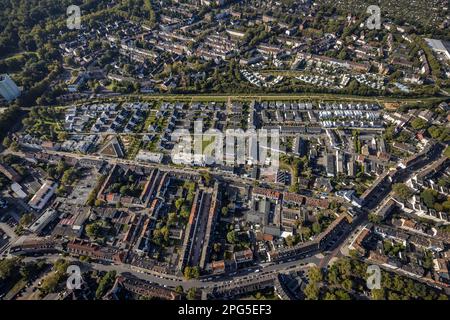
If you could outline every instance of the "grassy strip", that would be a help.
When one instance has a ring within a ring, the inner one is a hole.
[[[11,289],[5,296],[4,299],[7,300],[11,300],[25,287],[27,283],[24,279],[20,279]]]

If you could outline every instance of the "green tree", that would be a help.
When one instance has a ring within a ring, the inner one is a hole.
[[[64,131],[60,131],[62,132],[59,132],[57,136],[59,142],[60,141],[65,141],[67,139],[68,135],[68,133]]]
[[[71,184],[73,179],[75,175],[75,170],[72,166],[72,168],[67,169],[64,173],[61,179],[61,183],[65,185]]]
[[[20,260],[17,258],[10,258],[12,259],[8,259],[0,260],[0,278],[1,280],[5,280],[12,276],[12,275],[18,268],[20,264]]]
[[[124,187],[123,185],[120,189],[120,194],[123,196],[125,196],[129,194],[131,190],[130,189],[126,184]]]
[[[348,56],[346,50],[344,49],[342,49],[338,55],[338,59],[345,60],[346,60]]]
[[[52,273],[46,277],[45,277],[39,290],[44,294],[52,293],[56,292],[59,286],[67,277],[67,269],[70,263],[63,259],[58,259],[53,266],[54,273]]]
[[[49,293],[54,293],[56,290],[61,279],[60,275],[56,274],[52,274],[44,278],[42,281],[41,287],[38,289],[45,295]]]
[[[328,273],[327,276],[328,283],[332,285],[336,285],[340,283],[340,278],[338,268],[334,265],[333,264],[330,268]]]
[[[414,129],[419,130],[423,129],[427,126],[427,122],[424,120],[420,118],[415,118],[411,123],[411,125]]]
[[[61,176],[67,168],[67,167],[66,163],[62,160],[60,160],[57,165],[56,171],[57,171],[58,176]]]
[[[421,192],[421,197],[425,204],[428,208],[433,208],[435,204],[438,193],[436,190],[430,189],[425,189],[425,190]]]
[[[190,288],[187,293],[187,296],[186,296],[188,300],[195,300],[197,292],[197,289],[195,288]]]
[[[406,185],[402,183],[398,183],[393,185],[393,190],[394,192],[400,199],[405,200],[409,199],[413,195],[413,191]]]
[[[153,235],[153,241],[160,246],[167,245],[169,238],[170,233],[168,227],[166,226],[162,226],[164,227],[158,227],[154,230]]]
[[[200,277],[200,270],[198,266],[193,267],[187,266],[184,270],[184,275],[185,279],[189,280],[192,279],[196,279]]]
[[[382,289],[372,289],[371,292],[371,296],[372,300],[384,300],[385,298],[385,289],[381,288]]]
[[[180,293],[178,294],[182,294],[184,291],[183,287],[180,285],[179,285],[175,288],[175,292]]]
[[[179,200],[178,198],[175,202],[175,206],[177,210],[180,210],[184,202],[184,200],[180,198]]]
[[[208,172],[202,172],[201,175],[204,181],[205,185],[209,186],[211,184],[212,178],[211,174]]]
[[[42,270],[43,266],[38,264],[34,262],[30,262],[28,263],[22,264],[22,266],[20,268],[20,274],[24,280],[25,279],[26,281],[30,281],[35,274],[39,271]]]
[[[431,126],[428,130],[429,133],[433,139],[436,139],[443,142],[448,142],[450,139],[450,128],[439,126]]]
[[[15,152],[18,152],[19,150],[19,145],[17,141],[13,141],[10,146],[11,150]]]
[[[335,291],[335,294],[338,300],[351,300],[351,298],[349,294],[343,290],[342,290],[339,289]]]
[[[10,147],[12,142],[10,138],[9,137],[5,137],[3,140],[3,143],[2,143],[5,148],[9,148]]]
[[[433,268],[433,256],[432,252],[428,251],[426,251],[423,258],[422,265],[423,263],[423,268],[428,270],[432,270]]]
[[[311,236],[311,229],[309,227],[303,226],[300,228],[300,232],[305,239],[309,239]]]
[[[186,219],[188,219],[190,215],[190,210],[189,206],[185,205],[183,205],[181,209],[180,216]]]
[[[318,234],[320,233],[322,229],[321,230],[321,226],[319,222],[314,222],[312,225],[312,229],[313,233],[317,235]]]
[[[227,241],[232,244],[233,244],[237,243],[238,239],[238,235],[237,231],[233,231],[235,230],[228,232],[227,235]]]
[[[213,247],[214,252],[219,253],[221,250],[222,245],[219,243],[215,243],[214,242]]]
[[[402,277],[396,274],[395,276],[394,274],[392,285],[393,285],[392,288],[396,291],[401,292],[403,289],[405,285],[403,280]]]
[[[316,267],[311,267],[308,271],[308,278],[309,278],[311,282],[318,283],[323,281],[323,276],[322,271],[320,268]]]
[[[292,184],[289,188],[289,192],[296,193],[298,193],[300,191],[300,187],[299,183],[296,183]]]
[[[338,261],[337,266],[342,277],[347,278],[351,276],[352,272],[352,264],[350,259],[347,259],[345,258]]]
[[[310,283],[309,283],[305,286],[304,293],[307,300],[318,300],[320,291],[316,283],[312,282]]]
[[[381,221],[381,217],[377,215],[374,213],[369,213],[368,218],[369,221],[375,224],[379,224]]]
[[[228,207],[222,207],[221,212],[222,216],[226,217],[227,216],[229,211]]]
[[[327,292],[324,297],[324,300],[337,300],[337,298],[335,294],[330,292]]]
[[[86,256],[80,256],[79,259],[81,262],[85,262],[87,263],[91,261],[90,257]]]
[[[33,215],[30,213],[25,213],[27,214],[23,214],[20,219],[20,222],[19,222],[22,227],[26,227],[31,224],[31,223],[33,220]]]
[[[167,222],[169,225],[173,225],[177,224],[178,218],[176,213],[174,212],[170,212],[172,213],[169,213]]]
[[[102,228],[100,224],[97,221],[86,226],[86,233],[88,237],[92,239],[96,239],[101,236],[102,232]]]
[[[99,299],[104,296],[107,292],[113,285],[116,278],[116,271],[108,271],[100,280],[95,295],[97,299]]]
[[[294,245],[295,241],[295,240],[294,236],[290,235],[289,236],[285,238],[286,245],[290,247],[292,247]]]
[[[351,291],[353,287],[353,283],[351,279],[345,279],[342,283],[342,287],[347,291]]]
[[[450,158],[450,146],[447,146],[444,153],[447,158]]]

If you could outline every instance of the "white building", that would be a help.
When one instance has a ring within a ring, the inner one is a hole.
[[[147,152],[149,151],[140,150],[136,157],[136,160],[139,161],[148,162],[161,163],[163,158],[163,156],[161,153]]]
[[[27,195],[23,190],[21,186],[17,183],[13,183],[11,186],[11,188],[17,197],[21,199],[25,199],[27,196]]]
[[[43,209],[47,203],[54,194],[58,186],[59,185],[55,182],[48,180],[47,180],[29,202],[30,207],[34,209],[39,211]]]
[[[29,229],[30,231],[35,233],[38,234],[51,222],[57,218],[58,214],[57,210],[51,209],[47,209],[31,226]]]
[[[433,51],[437,52],[437,53],[445,55],[447,59],[450,59],[450,43],[448,42],[435,39],[433,39],[425,38],[425,40],[430,47],[431,47]]]

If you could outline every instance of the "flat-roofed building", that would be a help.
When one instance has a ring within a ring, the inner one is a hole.
[[[449,60],[450,58],[450,42],[438,40],[439,39],[433,39],[425,38],[425,40],[429,46],[430,48],[431,46],[432,50],[436,52],[445,55]]]
[[[20,174],[16,172],[13,168],[5,164],[1,164],[0,162],[0,172],[5,175],[8,179],[14,182],[20,182],[21,178]]]
[[[58,186],[59,185],[55,182],[50,180],[47,180],[29,202],[30,207],[34,209],[39,211],[43,209],[54,194]]]
[[[52,209],[48,209],[30,226],[29,230],[34,233],[39,234],[44,230],[44,228],[58,217],[58,213],[56,210]]]
[[[293,153],[298,156],[305,156],[307,151],[307,144],[305,140],[304,140],[299,136],[297,136],[294,141]]]
[[[335,157],[333,154],[327,154],[326,161],[326,170],[327,176],[332,177],[336,176],[335,175],[336,170],[335,165],[336,164]]]

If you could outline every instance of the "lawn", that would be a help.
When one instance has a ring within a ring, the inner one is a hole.
[[[5,296],[4,299],[6,300],[10,300],[12,299],[25,287],[27,283],[24,279],[20,279],[11,289]]]

